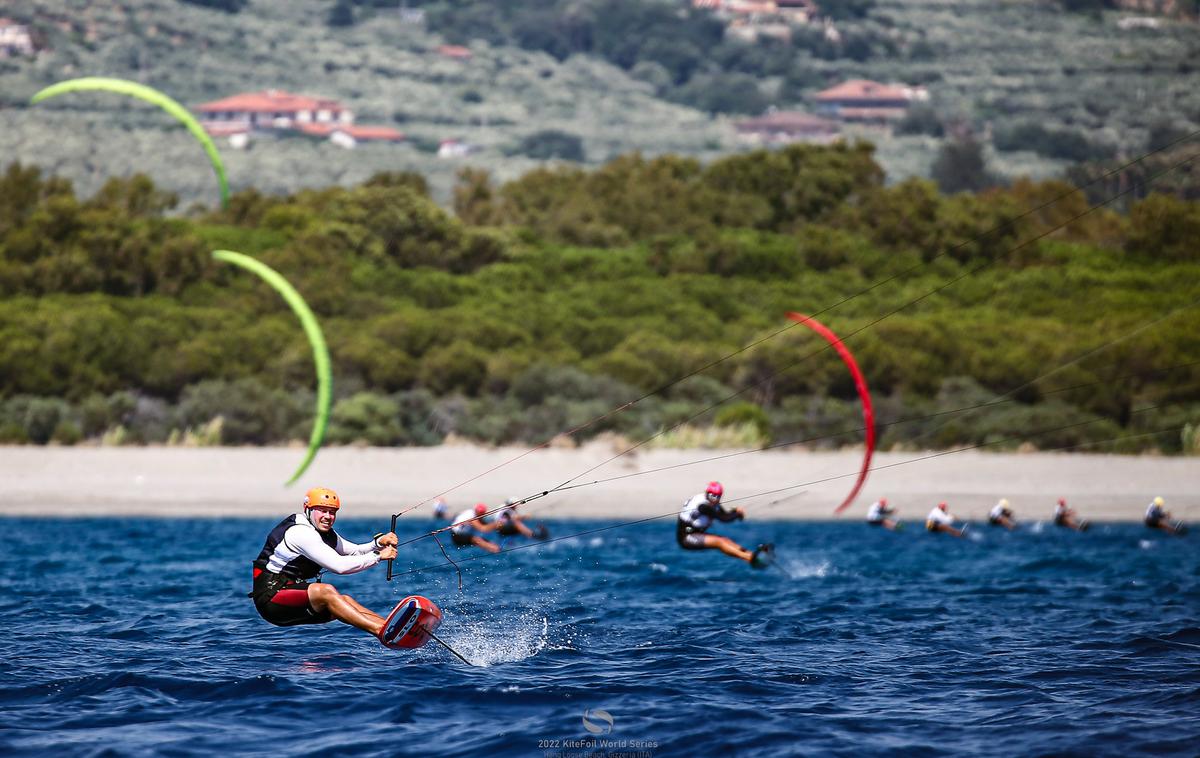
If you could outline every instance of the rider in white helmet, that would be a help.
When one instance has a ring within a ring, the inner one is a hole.
[[[1010,530],[1015,530],[1016,524],[1008,499],[1001,498],[989,513],[988,519],[988,523],[993,526],[1000,526]]]

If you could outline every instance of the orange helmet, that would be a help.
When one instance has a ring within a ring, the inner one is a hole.
[[[305,510],[316,507],[322,507],[337,510],[340,506],[340,499],[336,492],[330,489],[321,487],[316,487],[306,492],[303,504]]]

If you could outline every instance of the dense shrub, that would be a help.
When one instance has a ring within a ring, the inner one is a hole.
[[[289,278],[316,309],[332,353],[338,402],[329,438],[338,443],[435,444],[451,433],[496,443],[540,441],[580,425],[580,440],[608,431],[638,440],[675,428],[661,439],[708,443],[846,434],[817,444],[855,442],[857,395],[843,365],[820,339],[799,329],[778,335],[786,310],[815,313],[850,341],[880,405],[895,417],[946,410],[943,421],[886,429],[887,444],[1004,444],[1013,428],[1087,423],[1030,443],[1053,446],[1095,441],[1140,427],[1139,404],[1146,398],[1186,410],[1200,401],[1195,386],[1161,369],[1191,361],[1196,340],[1187,320],[1161,317],[1195,299],[1197,204],[1174,195],[1150,196],[1127,216],[1095,210],[1066,183],[1022,181],[978,193],[942,194],[927,180],[885,185],[868,144],[748,152],[706,165],[685,158],[625,156],[595,171],[557,166],[493,187],[485,175],[465,175],[458,207],[482,228],[435,207],[418,176],[380,173],[359,188],[330,187],[267,200],[243,193],[237,211],[167,218],[172,199],[137,177],[108,184],[99,196],[79,201],[65,183],[14,165],[0,177],[0,439],[17,443],[277,444],[307,437],[312,427],[313,357],[289,307],[255,277],[211,262],[206,251],[216,246],[250,251]],[[1089,389],[1057,395],[1032,379],[1090,349],[1133,381],[1112,382],[1092,364],[1073,366],[1061,376]],[[1195,418],[1166,409],[1156,419],[1181,428],[1116,446],[1183,450],[1181,427]],[[949,412],[1023,386],[1003,409]],[[1150,322],[1135,341],[1119,339]]]
[[[1132,253],[1156,260],[1180,262],[1200,262],[1200,209],[1195,202],[1190,203],[1168,195],[1154,194],[1133,206],[1130,215],[1130,227],[1127,248]]]
[[[1038,123],[1026,122],[1011,127],[997,130],[993,137],[993,142],[997,150],[1031,150],[1050,157],[1075,162],[1106,159],[1113,155],[1113,149],[1109,146],[1093,141],[1077,130],[1065,128],[1047,128]]]
[[[582,162],[586,158],[582,139],[576,135],[558,130],[551,129],[538,131],[523,138],[515,148],[514,152],[519,153],[538,160],[549,160],[558,159],[576,162]]]
[[[222,419],[221,442],[228,444],[266,444],[287,440],[295,427],[311,417],[312,411],[311,398],[267,387],[256,379],[249,378],[232,381],[210,380],[187,387],[182,393],[178,407],[178,418],[184,427],[200,427],[218,417]]]

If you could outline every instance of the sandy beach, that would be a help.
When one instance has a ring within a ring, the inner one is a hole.
[[[282,515],[297,506],[306,487],[331,486],[341,493],[347,516],[384,516],[444,493],[452,508],[532,496],[571,481],[566,487],[523,505],[524,512],[540,518],[635,518],[669,514],[713,478],[726,484],[726,502],[745,506],[751,518],[824,520],[834,518],[833,511],[851,488],[861,463],[861,452],[771,451],[737,455],[737,451],[647,450],[613,459],[618,451],[609,444],[596,443],[576,449],[486,448],[460,444],[431,448],[323,448],[305,476],[292,487],[283,486],[304,453],[293,448],[72,447],[0,447],[0,470],[7,484],[0,516],[86,516],[110,514],[205,517]],[[839,518],[861,519],[871,501],[885,495],[904,519],[921,519],[941,499],[962,519],[981,520],[1000,496],[1009,500],[1019,519],[1048,519],[1056,499],[1062,496],[1086,518],[1096,521],[1138,521],[1151,498],[1160,494],[1175,517],[1190,521],[1199,516],[1200,468],[1196,459],[1043,453],[997,454],[974,451],[938,455],[933,451],[877,454],[863,493]],[[412,511],[413,517],[430,515],[428,503]]]

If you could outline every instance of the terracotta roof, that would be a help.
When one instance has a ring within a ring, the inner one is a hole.
[[[820,101],[834,101],[852,99],[905,100],[909,99],[907,92],[902,88],[867,80],[850,80],[816,94],[816,99]]]
[[[206,113],[217,112],[289,112],[325,110],[340,111],[345,109],[337,100],[322,98],[315,98],[294,94],[279,90],[266,90],[261,92],[243,93],[219,100],[203,104],[197,107],[198,111]]]
[[[328,136],[336,131],[344,133],[360,141],[380,140],[395,141],[401,141],[405,138],[403,133],[393,128],[380,126],[356,126],[320,123],[296,124],[295,130],[311,136],[323,137]]]
[[[327,123],[301,123],[292,125],[292,129],[308,135],[324,137],[329,135],[334,131],[335,125]]]
[[[774,0],[727,0],[718,6],[724,10],[737,14],[773,14],[776,10],[776,6]]]
[[[337,128],[358,140],[377,140],[400,141],[406,139],[403,133],[393,128],[381,126],[347,126]]]

